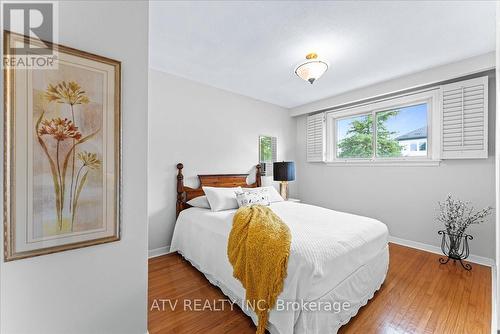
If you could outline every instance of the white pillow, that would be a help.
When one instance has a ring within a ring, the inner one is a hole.
[[[199,196],[195,198],[194,198],[187,202],[187,204],[191,205],[193,207],[203,208],[210,209],[210,205],[208,201],[207,196]]]
[[[242,192],[237,192],[236,197],[239,207],[240,207],[258,204],[261,205],[266,205],[266,206],[270,204],[269,199],[269,193],[268,189],[264,188],[254,188],[251,190],[246,190]]]
[[[284,201],[284,200],[278,192],[273,186],[264,186],[266,187],[252,188],[241,188],[245,191],[259,189],[266,189],[268,190],[269,200],[270,203],[279,202]]]
[[[225,210],[234,209],[238,208],[238,204],[236,200],[236,192],[242,192],[241,187],[226,188],[220,187],[211,187],[203,186],[203,191],[204,191],[210,205],[211,210],[215,212]]]

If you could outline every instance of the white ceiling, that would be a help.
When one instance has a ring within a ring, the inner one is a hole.
[[[452,2],[401,1],[355,2],[340,1],[322,2],[299,1],[283,2],[192,2],[152,1],[150,5],[150,67],[213,86],[289,108],[365,86],[495,50],[495,2],[462,1]],[[330,69],[313,86],[297,77],[292,71],[308,52],[315,52],[330,62]]]

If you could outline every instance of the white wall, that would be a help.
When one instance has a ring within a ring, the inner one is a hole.
[[[495,52],[491,52],[486,54],[480,55],[452,63],[446,64],[408,75],[396,78],[350,91],[306,104],[291,109],[291,116],[297,116],[313,112],[359,101],[385,95],[389,92],[398,92],[438,83],[448,80],[494,69],[495,67]]]
[[[185,184],[194,187],[198,186],[196,175],[216,173],[255,173],[251,169],[258,161],[258,135],[269,135],[278,137],[278,160],[294,160],[294,151],[295,121],[290,117],[286,109],[154,70],[150,70],[149,96],[150,120],[149,132],[150,136],[149,169],[149,248],[152,254],[164,251],[170,244],[175,222],[176,178],[176,164],[180,162],[184,163]],[[290,187],[291,194],[296,193],[296,185],[293,181]]]
[[[148,71],[148,2],[124,2],[74,1],[59,3],[59,42],[64,45],[109,57],[122,61],[123,168],[122,227],[122,241],[1,264],[1,332],[8,334],[62,334],[75,333],[138,334],[147,332],[147,109]]]
[[[391,235],[396,237],[437,246],[441,243],[436,231],[442,228],[435,220],[438,201],[442,201],[450,193],[464,200],[471,200],[476,207],[495,206],[495,79],[490,77],[489,84],[489,150],[490,158],[482,160],[445,160],[440,167],[424,167],[338,166],[334,167],[319,163],[306,163],[306,131],[305,126],[306,116],[297,117],[297,138],[296,142],[297,180],[300,191],[300,196],[303,201],[333,209],[373,217],[387,224]],[[486,225],[472,226],[469,231],[475,237],[471,242],[472,254],[495,259],[495,226],[494,219],[492,215]]]

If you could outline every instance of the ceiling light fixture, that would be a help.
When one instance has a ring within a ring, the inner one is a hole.
[[[312,84],[324,74],[328,70],[328,65],[326,61],[318,59],[318,55],[315,53],[309,53],[306,57],[307,61],[302,63],[297,66],[295,70],[295,74],[302,79]]]

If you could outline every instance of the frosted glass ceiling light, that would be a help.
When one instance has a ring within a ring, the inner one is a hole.
[[[295,70],[295,74],[302,79],[309,82],[311,84],[318,79],[327,71],[328,67],[327,62],[322,60],[318,59],[318,55],[315,53],[311,53],[306,56],[307,61],[304,62],[298,65]]]

